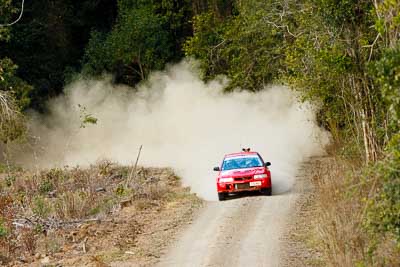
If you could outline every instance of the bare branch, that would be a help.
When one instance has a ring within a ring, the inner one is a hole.
[[[291,32],[289,26],[287,25],[279,25],[272,21],[270,21],[266,18],[265,17],[263,18],[266,23],[273,26],[274,27],[280,29],[286,29],[287,32],[292,36],[296,38],[300,36],[301,34],[302,36],[302,32],[298,34],[295,34]]]
[[[379,32],[378,34],[374,40],[372,44],[363,46],[361,47],[366,48],[370,48],[370,52],[369,56],[368,61],[370,61],[372,57],[374,47],[380,36],[381,36]]]

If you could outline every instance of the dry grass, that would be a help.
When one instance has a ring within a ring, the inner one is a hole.
[[[22,246],[25,250],[25,251],[31,255],[34,255],[35,251],[36,251],[37,237],[34,229],[28,228],[22,228],[20,231],[20,241]]]
[[[317,230],[321,238],[325,255],[330,266],[354,266],[358,260],[363,258],[363,249],[365,246],[365,239],[361,230],[361,210],[357,203],[357,199],[348,199],[345,195],[346,186],[347,182],[345,177],[348,172],[345,165],[334,160],[330,160],[321,164],[314,169],[313,179],[317,189],[317,199],[320,211],[318,221]]]
[[[4,263],[8,261],[10,257],[13,256],[17,246],[16,241],[16,236],[17,238],[16,232],[12,225],[15,215],[15,211],[14,202],[11,196],[4,194],[0,195],[0,255],[0,263]]]
[[[57,237],[57,231],[61,229],[69,231],[88,221],[98,221],[110,217],[124,207],[130,204],[142,211],[156,206],[160,207],[174,196],[174,188],[181,186],[178,178],[176,177],[171,169],[145,168],[139,168],[134,180],[129,187],[126,182],[130,171],[129,167],[120,166],[109,161],[103,160],[85,169],[79,168],[59,168],[33,173],[16,169],[12,172],[0,174],[0,253],[1,257],[0,261],[4,264],[9,260],[23,256],[28,257],[38,252],[49,254],[61,252],[68,239]]]
[[[368,232],[363,225],[365,213],[366,201],[371,193],[372,177],[367,177],[359,170],[363,169],[357,164],[352,164],[339,159],[329,158],[326,160],[320,161],[313,170],[313,182],[316,187],[316,203],[318,207],[317,232],[319,236],[327,266],[341,266],[345,267],[349,266],[400,266],[399,257],[399,250],[396,246],[392,237],[383,242],[375,240]]]

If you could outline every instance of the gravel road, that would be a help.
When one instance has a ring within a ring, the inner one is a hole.
[[[280,239],[285,230],[286,225],[293,211],[297,197],[304,191],[302,179],[298,179],[290,191],[283,194],[275,194],[271,196],[250,195],[238,197],[221,202],[208,202],[193,223],[186,229],[182,233],[160,261],[158,266],[260,266],[280,266],[281,247],[283,243]]]

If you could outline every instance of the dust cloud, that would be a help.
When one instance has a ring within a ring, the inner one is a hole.
[[[136,159],[138,148],[143,145],[139,164],[143,166],[170,166],[183,178],[184,184],[191,187],[193,192],[208,200],[216,200],[215,175],[211,168],[219,165],[224,154],[239,151],[245,146],[261,153],[265,161],[270,161],[273,183],[273,194],[279,194],[289,191],[294,181],[300,163],[307,157],[323,153],[322,146],[328,142],[327,134],[316,125],[314,112],[309,104],[297,102],[294,92],[283,86],[270,86],[257,93],[239,91],[229,94],[223,94],[222,89],[226,81],[222,78],[206,83],[200,80],[195,63],[185,60],[179,64],[168,67],[165,71],[152,74],[148,82],[141,84],[136,91],[124,86],[112,85],[110,76],[97,80],[79,80],[66,87],[64,95],[50,101],[49,106],[51,114],[45,117],[33,113],[30,128],[37,141],[33,152],[26,152],[18,156],[20,162],[33,166],[48,167],[70,165],[87,165],[105,157],[123,164],[132,164]],[[86,108],[86,112],[91,114],[98,119],[97,124],[80,128],[82,111],[78,104]]]

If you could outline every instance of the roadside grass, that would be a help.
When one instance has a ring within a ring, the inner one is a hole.
[[[311,180],[311,174],[314,165],[318,163],[319,158],[315,158],[303,164],[294,187],[296,188],[295,192],[299,195],[296,201],[294,212],[286,230],[284,237],[284,257],[282,260],[282,266],[303,266],[318,267],[326,266],[323,256],[320,249],[322,246],[320,238],[316,230],[317,219],[319,211],[316,204],[315,188]]]
[[[24,262],[32,262],[34,254],[50,255],[63,252],[78,242],[82,242],[83,237],[73,236],[58,236],[59,231],[72,233],[84,224],[105,220],[112,217],[122,209],[128,206],[133,206],[139,212],[154,208],[160,209],[180,198],[193,197],[187,189],[182,190],[180,180],[169,168],[138,168],[132,180],[130,167],[122,166],[107,160],[103,160],[86,168],[74,167],[57,168],[35,172],[26,171],[19,168],[1,168],[0,179],[0,259],[1,265],[12,264],[17,258]],[[116,256],[121,257],[120,252]]]
[[[111,249],[113,250],[108,251],[105,253],[98,254],[91,259],[96,262],[102,262],[100,263],[107,265],[105,266],[109,266],[108,263],[115,261],[122,261],[128,258],[128,255],[116,249]]]
[[[315,227],[319,241],[316,245],[322,248],[324,259],[326,266],[356,266],[360,267],[369,266],[400,266],[400,244],[396,242],[395,237],[387,234],[372,234],[370,228],[366,227],[367,215],[367,202],[379,194],[382,185],[373,182],[379,178],[370,166],[363,166],[357,162],[352,162],[339,157],[331,157],[326,160],[320,161],[313,169],[313,180],[316,190],[316,195],[315,199],[318,211]]]

